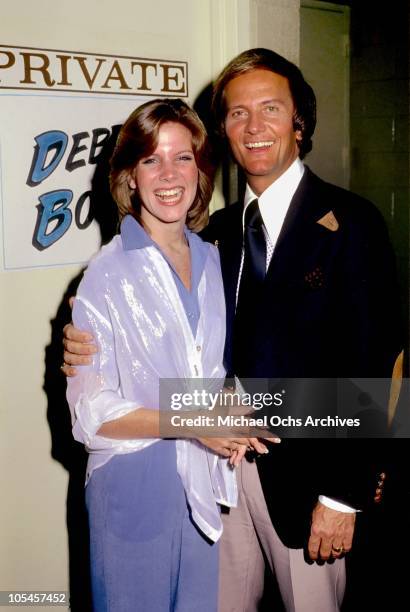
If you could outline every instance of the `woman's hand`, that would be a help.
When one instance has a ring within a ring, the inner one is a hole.
[[[269,452],[267,447],[257,438],[229,438],[207,437],[202,437],[197,439],[205,446],[214,452],[224,457],[229,458],[229,462],[233,467],[237,467],[248,450],[253,450],[259,454],[265,454]]]

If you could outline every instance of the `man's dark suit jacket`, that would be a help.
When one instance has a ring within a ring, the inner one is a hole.
[[[213,214],[203,236],[206,240],[218,244],[227,302],[227,329],[226,362],[228,371],[240,377],[257,378],[330,377],[390,377],[395,359],[402,349],[394,258],[382,216],[371,203],[358,196],[323,181],[307,168],[289,207],[263,286],[254,297],[254,314],[250,317],[247,332],[233,342],[236,293],[243,241],[242,222],[243,203],[237,203]],[[309,534],[311,513],[320,493],[359,508],[372,504],[380,472],[386,471],[386,458],[379,440],[307,439],[286,438],[280,445],[271,445],[269,454],[258,459],[259,474],[273,524],[285,545],[297,548],[305,546]],[[233,350],[242,356],[233,373]]]

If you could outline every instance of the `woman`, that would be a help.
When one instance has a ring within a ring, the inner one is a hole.
[[[224,376],[222,361],[225,333],[224,297],[217,250],[192,233],[205,225],[212,188],[206,131],[196,114],[181,100],[151,100],[132,113],[122,128],[111,161],[110,185],[121,219],[121,232],[91,262],[78,291],[73,312],[74,325],[93,334],[99,346],[91,366],[80,367],[77,377],[68,380],[68,397],[72,414],[74,437],[85,444],[90,454],[87,472],[86,497],[90,523],[92,590],[96,612],[216,611],[217,603],[218,542],[222,529],[217,503],[229,506],[236,504],[235,476],[225,456],[236,465],[249,444],[262,453],[266,447],[254,439],[161,439],[159,423],[159,382],[161,378],[185,381],[196,378],[215,379],[217,385]]]

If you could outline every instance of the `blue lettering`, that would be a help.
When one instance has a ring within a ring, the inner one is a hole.
[[[77,202],[75,209],[75,223],[77,227],[81,230],[87,229],[93,220],[93,215],[90,204],[91,201],[92,191],[85,191],[80,197]],[[81,219],[81,217],[83,210],[83,208],[87,199],[89,200],[88,211],[86,210],[85,218],[83,222]]]
[[[40,202],[36,207],[38,212],[37,219],[32,241],[33,246],[37,249],[41,251],[49,247],[62,237],[70,227],[72,219],[72,213],[69,207],[73,197],[73,192],[70,190],[56,190],[44,194],[39,197]],[[56,225],[47,233],[48,227],[51,222],[56,222]]]
[[[34,148],[34,154],[29,174],[27,179],[26,184],[32,187],[39,184],[51,175],[58,165],[62,158],[66,149],[68,141],[68,137],[66,133],[58,130],[52,130],[41,134],[35,137],[36,145]],[[46,166],[47,155],[54,150],[54,155]]]
[[[67,160],[66,164],[66,168],[70,173],[77,168],[81,167],[86,165],[86,161],[83,159],[76,160],[74,159],[77,154],[87,149],[87,145],[80,145],[79,143],[86,138],[90,136],[88,132],[82,132],[73,135],[73,145],[70,153]]]
[[[102,155],[104,145],[106,144],[110,137],[110,130],[106,128],[97,128],[92,130],[93,135],[90,149],[89,160],[89,164],[96,164],[98,159]],[[97,153],[98,149],[100,151]]]

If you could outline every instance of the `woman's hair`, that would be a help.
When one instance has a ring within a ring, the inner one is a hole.
[[[183,125],[189,130],[192,136],[192,148],[198,171],[198,185],[196,195],[187,215],[187,225],[191,230],[199,231],[206,225],[208,218],[208,208],[213,189],[214,168],[211,159],[207,134],[204,126],[196,113],[183,100],[162,98],[150,101],[138,107],[128,118],[120,130],[115,148],[110,161],[110,185],[111,193],[118,206],[120,219],[130,213],[140,220],[141,201],[138,188],[132,189],[129,185],[129,178],[140,160],[152,154],[157,148],[160,127],[169,122]]]
[[[299,155],[301,159],[312,149],[312,137],[316,123],[316,99],[312,88],[305,80],[301,72],[297,66],[273,51],[262,48],[256,48],[242,52],[229,63],[218,77],[214,85],[212,103],[212,108],[216,123],[216,127],[220,135],[224,136],[224,126],[226,115],[226,110],[225,90],[228,83],[232,80],[246,73],[259,69],[270,71],[287,78],[295,109],[293,117],[293,131],[301,130],[302,138],[298,143],[299,149]]]

